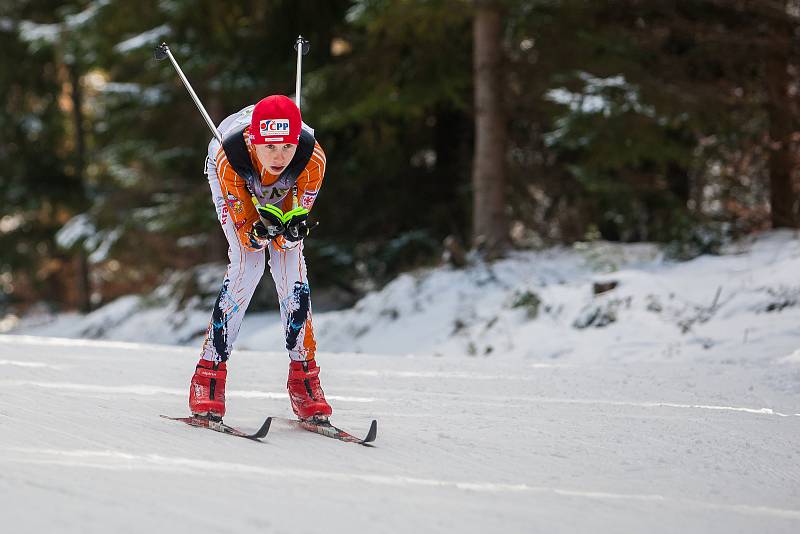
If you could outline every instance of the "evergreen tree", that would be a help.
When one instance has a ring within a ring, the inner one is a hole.
[[[0,277],[4,293],[17,300],[30,301],[37,298],[77,300],[60,276],[71,267],[55,245],[54,234],[73,211],[84,204],[79,159],[74,148],[75,139],[66,113],[69,91],[69,76],[64,64],[63,42],[57,13],[59,2],[22,1],[11,4],[5,3],[0,10],[0,37],[5,59],[0,62],[0,98],[4,104],[0,111],[0,190],[2,197],[0,204]]]

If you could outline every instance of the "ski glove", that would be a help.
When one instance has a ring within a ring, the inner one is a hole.
[[[306,213],[292,216],[285,222],[284,238],[289,241],[294,242],[300,241],[306,237],[307,237],[310,229],[307,223],[308,215],[307,209]]]
[[[283,234],[285,229],[284,213],[278,207],[271,205],[267,205],[263,206],[256,204],[256,207],[261,220],[259,221],[268,239],[271,239]]]
[[[295,208],[285,213],[278,207],[270,204],[264,205],[255,204],[261,220],[260,222],[269,240],[282,234],[287,241],[296,242],[301,240],[308,236],[310,228],[307,223],[309,211],[308,209],[300,207]]]
[[[256,221],[248,235],[250,239],[251,245],[253,248],[259,250],[265,247],[271,238],[269,232],[269,231],[262,221]]]

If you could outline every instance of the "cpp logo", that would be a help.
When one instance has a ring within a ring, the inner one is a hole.
[[[259,126],[261,136],[285,136],[289,135],[289,119],[265,119],[260,121]]]

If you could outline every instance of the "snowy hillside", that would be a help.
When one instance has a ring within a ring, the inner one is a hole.
[[[323,383],[338,425],[361,434],[374,416],[380,422],[376,447],[371,449],[310,434],[278,421],[263,444],[189,427],[157,416],[185,414],[188,382],[200,348],[196,333],[207,320],[200,302],[183,307],[180,323],[174,323],[175,302],[148,309],[139,297],[124,298],[87,317],[65,316],[38,326],[22,320],[15,335],[0,335],[0,507],[7,532],[385,532],[708,533],[797,533],[800,529],[800,243],[791,233],[774,233],[730,247],[724,255],[679,263],[665,262],[655,247],[597,244],[585,250],[565,249],[520,254],[496,264],[463,270],[435,269],[401,277],[351,310],[316,314]],[[230,362],[227,423],[253,431],[267,415],[290,416],[285,389],[287,365],[274,315],[249,317],[238,349]],[[164,341],[183,341],[187,347],[41,337],[86,335]]]
[[[322,351],[392,354],[465,355],[480,357],[511,357],[540,362],[599,362],[647,359],[655,361],[738,360],[777,362],[800,348],[800,238],[791,232],[775,232],[728,246],[720,256],[705,256],[683,263],[665,261],[659,249],[652,245],[618,245],[600,242],[579,247],[550,249],[538,252],[521,252],[490,266],[479,264],[464,270],[438,268],[402,275],[382,290],[366,296],[351,310],[314,314],[317,343]],[[27,318],[16,323],[9,333],[175,344],[199,347],[224,268],[212,266],[198,269],[196,285],[205,289],[206,297],[180,302],[174,298],[174,279],[149,296],[126,296],[84,317],[73,315]],[[247,315],[237,347],[254,350],[280,350],[284,342],[277,312]],[[596,294],[604,283],[611,290]]]

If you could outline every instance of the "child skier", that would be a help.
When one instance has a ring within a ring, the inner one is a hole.
[[[268,261],[279,299],[280,311],[290,363],[287,387],[294,412],[301,419],[325,420],[332,412],[321,387],[315,357],[316,347],[312,324],[310,292],[303,252],[303,239],[308,235],[307,217],[319,191],[324,176],[326,159],[312,129],[302,122],[300,110],[290,98],[273,94],[227,118],[219,126],[222,144],[215,138],[209,144],[205,168],[218,218],[228,242],[229,264],[213,311],[200,358],[190,384],[189,404],[192,414],[217,419],[225,414],[226,365],[248,305]]]

